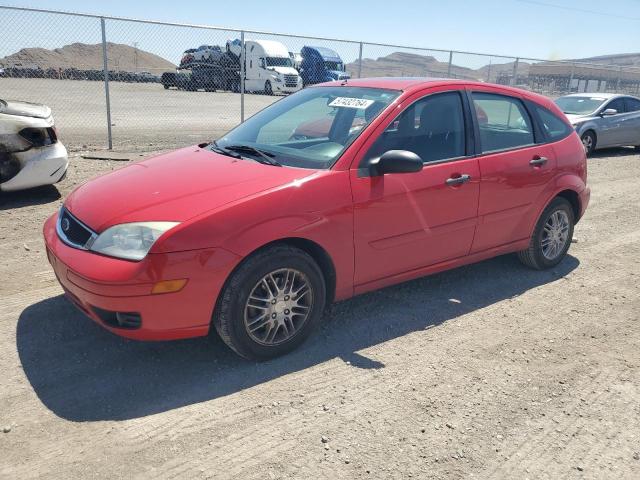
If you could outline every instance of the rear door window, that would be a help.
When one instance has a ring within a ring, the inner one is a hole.
[[[524,105],[519,99],[504,95],[474,92],[472,96],[480,133],[481,152],[484,153],[510,149],[531,145],[535,143],[532,121]]]
[[[551,111],[543,107],[537,105],[534,107],[539,117],[540,121],[548,139],[552,141],[556,141],[566,137],[570,134],[572,130],[563,120],[559,118]]]

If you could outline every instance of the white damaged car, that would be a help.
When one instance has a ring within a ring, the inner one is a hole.
[[[66,149],[62,143],[58,140],[50,108],[44,105],[0,99],[0,191],[11,191],[24,189],[56,183],[63,179],[66,173],[68,165],[68,157]]]

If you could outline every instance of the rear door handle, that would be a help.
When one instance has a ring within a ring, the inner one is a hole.
[[[449,186],[461,185],[471,180],[471,176],[467,174],[463,174],[458,177],[453,177],[446,179],[445,183]]]
[[[532,166],[541,166],[546,164],[548,160],[546,157],[535,156],[529,163]]]

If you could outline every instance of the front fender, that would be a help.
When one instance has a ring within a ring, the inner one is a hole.
[[[283,239],[298,238],[310,241],[318,245],[327,253],[334,265],[336,273],[336,300],[350,297],[353,292],[354,249],[353,242],[353,210],[348,171],[326,171],[299,182],[294,182],[230,204],[219,210],[189,222],[163,241],[158,250],[167,251],[185,249],[220,247],[244,258],[265,245]]]

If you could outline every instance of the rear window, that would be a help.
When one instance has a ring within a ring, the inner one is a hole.
[[[562,119],[558,118],[555,114],[543,107],[535,105],[535,109],[540,119],[543,128],[547,136],[552,142],[564,138],[570,134],[572,130]]]

